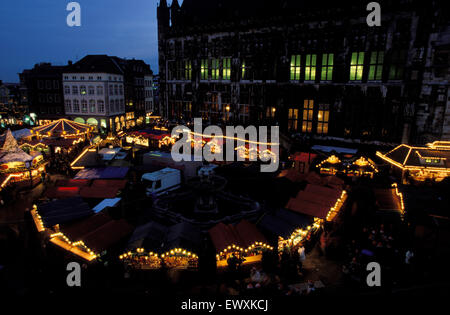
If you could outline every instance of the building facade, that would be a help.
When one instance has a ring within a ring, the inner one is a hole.
[[[66,116],[78,122],[86,123],[95,126],[99,132],[115,131],[114,132],[139,126],[145,123],[146,105],[149,99],[146,95],[146,84],[151,85],[152,73],[150,67],[141,60],[131,60],[105,55],[88,55],[68,68],[63,75],[65,110]],[[152,108],[152,103],[147,105]]]
[[[35,65],[32,69],[28,69],[19,74],[20,82],[20,87],[21,103],[27,104],[30,115],[37,118],[36,124],[40,123],[40,124],[60,118],[64,115],[64,102],[62,82],[62,74],[66,67],[64,66],[54,66],[50,63],[41,63]]]
[[[123,72],[119,65],[111,57],[104,55],[88,55],[68,68],[63,74],[63,85],[64,91],[65,113],[68,117],[76,122],[85,123],[96,127],[99,132],[104,133],[108,131],[118,131],[125,127],[126,123],[125,116],[125,106],[124,77]]]
[[[312,2],[288,0],[277,1],[195,0],[184,0],[182,6],[175,0],[169,6],[165,0],[161,0],[157,9],[161,114],[170,119],[184,120],[201,117],[208,122],[251,124],[279,124],[283,132],[307,134],[320,138],[332,137],[391,142],[424,142],[419,125],[428,126],[433,115],[447,116],[449,107],[440,106],[438,111],[423,111],[423,87],[433,36],[439,38],[449,22],[448,14],[443,8],[444,1],[381,1],[381,26],[369,27],[366,21],[367,16],[366,3],[359,1],[318,1]],[[428,138],[445,139],[449,119],[441,119],[439,128]],[[448,88],[435,87],[439,92],[444,100],[448,99]],[[441,79],[440,86],[446,83]]]

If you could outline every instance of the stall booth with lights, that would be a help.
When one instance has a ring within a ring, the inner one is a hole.
[[[168,227],[155,221],[151,221],[136,228],[129,241],[128,246],[128,250],[119,256],[119,259],[125,264],[135,269],[146,270],[155,270],[164,267],[171,269],[175,269],[194,270],[198,268],[198,252],[201,247],[201,240],[200,231],[190,224],[184,222]]]
[[[42,173],[45,173],[45,167],[47,163],[40,152],[32,151],[28,154],[21,149],[17,143],[10,130],[8,129],[0,138],[0,190],[11,184],[22,186],[33,185],[40,181]]]
[[[104,212],[95,213],[88,204],[79,197],[73,197],[46,203],[38,206],[34,206],[31,212],[37,231],[45,235],[44,239],[73,255],[89,262],[97,260],[100,257],[107,254],[110,249],[131,233],[133,229],[131,225],[123,219],[115,220]]]
[[[273,247],[269,245],[265,238],[255,225],[245,220],[243,220],[235,225],[220,223],[215,226],[208,231],[216,250],[216,263],[217,267],[225,267],[229,258],[234,256],[243,260],[243,264],[254,263],[261,262],[263,251],[272,251]]]
[[[378,173],[378,169],[375,163],[370,159],[363,156],[356,158],[341,159],[335,155],[330,156],[316,165],[320,173],[320,174],[331,175],[335,175],[339,174],[351,177],[366,177],[373,178],[376,173]]]
[[[377,152],[377,156],[390,165],[392,170],[401,177],[402,182],[406,184],[410,181],[420,182],[429,181],[439,182],[450,176],[450,141],[437,141],[427,144],[427,147],[417,147],[404,144],[398,146],[392,150],[386,153]]]
[[[271,213],[265,213],[259,221],[258,227],[265,231],[266,235],[271,235],[272,239],[276,240],[278,247],[278,252],[282,253],[285,249],[290,250],[296,250],[301,245],[305,245],[305,243],[309,241],[312,235],[320,230],[323,222],[323,220],[306,215],[297,213],[284,209],[280,209]]]

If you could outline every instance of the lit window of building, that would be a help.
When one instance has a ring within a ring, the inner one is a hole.
[[[298,109],[292,108],[290,108],[288,112],[288,126],[289,130],[297,130],[298,128],[298,121],[299,117],[298,113]]]
[[[317,129],[317,133],[320,134],[326,134],[328,133],[329,113],[329,105],[325,104],[321,105],[319,105],[318,116]]]
[[[322,57],[321,81],[331,81],[332,79],[333,70],[334,60],[334,54],[332,53],[328,54],[323,54]]]
[[[313,118],[314,108],[314,100],[304,100],[303,113],[302,132],[307,133],[311,133],[312,131]]]
[[[301,60],[301,56],[299,55],[293,55],[291,56],[290,73],[290,80],[300,80],[300,76],[301,66],[300,64]]]
[[[187,80],[191,80],[192,78],[192,64],[190,60],[186,60],[185,63],[185,79]]]
[[[87,93],[86,86],[80,86],[80,94],[82,95],[86,95]]]
[[[219,60],[217,59],[212,59],[211,68],[212,73],[211,76],[212,80],[218,80],[220,77],[220,73]]]
[[[306,55],[305,74],[305,80],[308,81],[313,81],[315,80],[316,70],[316,59],[317,55],[315,54],[308,54]]]
[[[384,58],[384,52],[380,51],[376,51],[378,52],[373,52],[371,53],[369,70],[368,80],[381,80],[382,78],[382,74]]]
[[[274,107],[267,107],[266,113],[266,117],[269,118],[274,118],[275,116],[276,108]]]
[[[231,58],[224,58],[223,61],[223,79],[226,80],[230,80],[231,76]]]
[[[351,57],[350,76],[350,80],[353,81],[358,81],[362,80],[364,64],[364,52],[353,52]]]
[[[206,59],[202,59],[201,62],[201,79],[204,80],[208,80],[208,70],[209,72],[208,64],[208,60]]]

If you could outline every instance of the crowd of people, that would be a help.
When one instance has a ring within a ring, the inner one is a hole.
[[[378,225],[364,226],[359,232],[346,246],[346,251],[347,263],[343,265],[343,273],[347,278],[356,282],[365,284],[367,272],[366,267],[369,262],[375,262],[379,263],[384,273],[384,278],[395,282],[399,271],[406,264],[411,264],[414,256],[413,251],[405,248],[398,236],[398,232],[394,229],[393,225],[377,224]]]

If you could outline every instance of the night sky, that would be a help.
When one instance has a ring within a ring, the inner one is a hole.
[[[66,7],[71,0],[0,0],[0,39],[2,43],[0,51],[0,80],[7,82],[18,82],[19,78],[17,74],[23,70],[31,68],[38,62],[50,62],[56,65],[64,65],[69,60],[76,61],[88,54],[104,54],[127,58],[141,59],[150,64],[154,73],[158,73],[157,36],[157,26],[156,11],[158,0],[80,0],[76,1],[81,5],[81,27],[69,27],[66,23],[66,19],[69,12]]]

